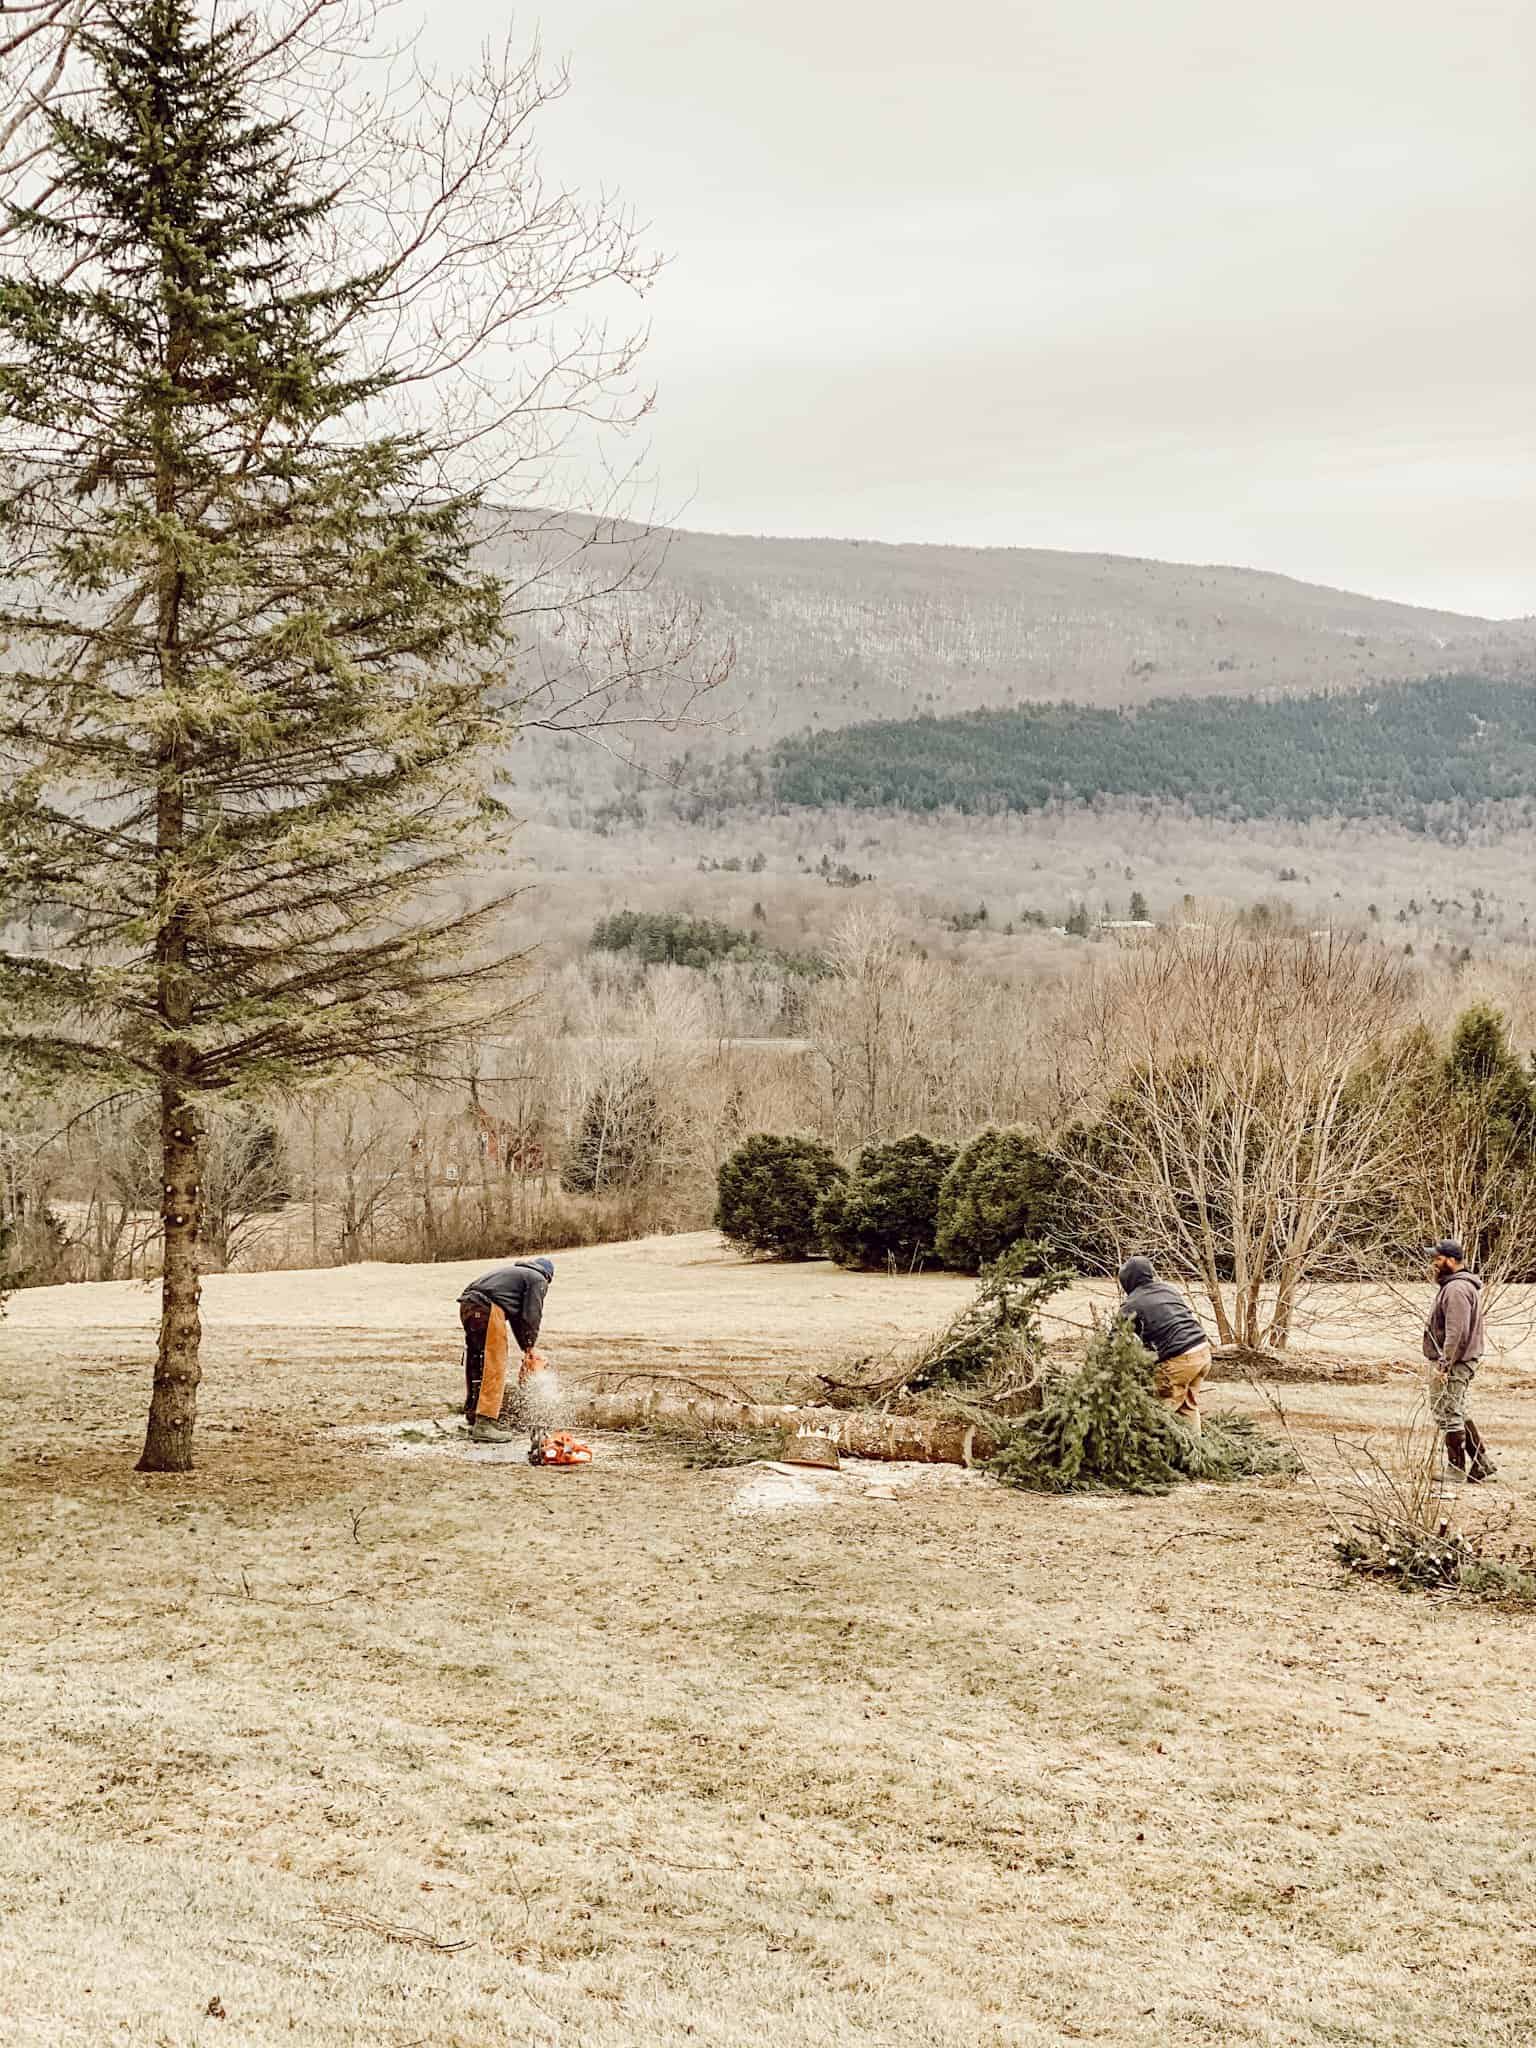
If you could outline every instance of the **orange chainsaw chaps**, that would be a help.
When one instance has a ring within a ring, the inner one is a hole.
[[[481,1384],[476,1410],[476,1419],[497,1420],[502,1405],[509,1360],[509,1327],[504,1312],[493,1304],[489,1311],[484,1346]]]
[[[566,1466],[588,1465],[592,1462],[593,1455],[591,1447],[568,1432],[557,1432],[542,1439],[538,1445],[536,1462],[543,1465]]]

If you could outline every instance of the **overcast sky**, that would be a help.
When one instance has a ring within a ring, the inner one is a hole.
[[[652,463],[663,507],[707,530],[1089,549],[1264,567],[1369,592],[1499,616],[1536,610],[1536,7],[1523,0],[871,0],[555,0],[515,21],[572,61],[574,91],[546,120],[544,155],[563,178],[621,189],[674,259],[654,299]],[[457,58],[512,17],[490,0],[458,0],[430,16],[429,48]]]

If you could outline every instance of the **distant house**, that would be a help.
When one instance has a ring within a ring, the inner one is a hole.
[[[451,1116],[434,1147],[427,1144],[419,1133],[410,1139],[410,1152],[419,1165],[425,1164],[430,1176],[456,1183],[461,1179],[461,1167],[477,1156],[487,1168],[503,1175],[533,1177],[548,1171],[547,1150],[543,1128],[492,1116],[474,1103]],[[445,1152],[452,1163],[440,1163]]]

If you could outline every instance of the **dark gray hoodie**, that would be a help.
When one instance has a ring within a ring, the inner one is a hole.
[[[496,1305],[502,1309],[518,1347],[526,1352],[535,1346],[540,1332],[545,1295],[553,1275],[553,1264],[545,1258],[511,1264],[484,1274],[463,1291],[459,1300]]]
[[[1135,1256],[1124,1263],[1118,1277],[1124,1297],[1119,1312],[1130,1321],[1140,1341],[1155,1354],[1159,1364],[1180,1357],[1209,1340],[1184,1295],[1172,1285],[1158,1281],[1150,1259]]]

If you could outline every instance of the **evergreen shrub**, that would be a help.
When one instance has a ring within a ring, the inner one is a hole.
[[[915,1133],[892,1143],[866,1145],[847,1179],[829,1188],[817,1208],[817,1229],[825,1249],[836,1262],[847,1267],[914,1269],[935,1262],[939,1189],[956,1156],[954,1147]]]
[[[1055,1174],[1050,1160],[1023,1130],[989,1128],[970,1141],[961,1151],[941,1185],[937,1219],[936,1248],[941,1261],[957,1270],[976,1272],[996,1261],[1022,1240],[1040,1240],[1047,1236],[1053,1220]],[[1044,1263],[1038,1260],[1032,1270],[1041,1271]]]
[[[755,1133],[747,1138],[719,1167],[716,1224],[729,1242],[743,1249],[785,1260],[806,1260],[822,1250],[817,1223],[817,1206],[828,1190],[847,1178],[829,1148],[807,1137]]]

